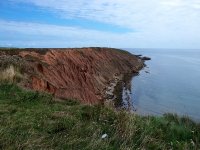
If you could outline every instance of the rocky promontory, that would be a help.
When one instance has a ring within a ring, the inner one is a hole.
[[[97,103],[103,102],[106,90],[106,88],[110,81],[114,79],[117,76],[115,75],[122,76],[127,73],[135,73],[139,71],[144,65],[144,61],[136,56],[128,52],[119,49],[105,48],[77,48],[55,49],[51,48],[47,49],[12,49],[0,50],[0,68],[2,73],[9,72],[9,69],[13,74],[14,79],[17,71],[20,78],[20,85],[29,89],[51,93],[56,97],[63,99],[76,99],[84,103],[92,104]]]

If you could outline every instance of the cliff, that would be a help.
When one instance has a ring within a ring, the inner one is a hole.
[[[14,66],[18,66],[20,63],[20,70],[22,73],[23,78],[21,83],[24,87],[29,88],[34,90],[43,91],[51,93],[56,97],[64,99],[76,99],[86,103],[92,104],[102,102],[104,98],[106,88],[110,81],[117,75],[122,75],[127,73],[131,73],[138,72],[143,66],[143,61],[136,56],[124,51],[118,49],[102,48],[82,48],[76,49],[27,49],[5,50],[0,52],[0,60],[1,66],[6,65],[11,63]]]

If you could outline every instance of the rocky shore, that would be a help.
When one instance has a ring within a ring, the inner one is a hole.
[[[135,109],[132,105],[131,98],[131,81],[133,77],[139,75],[139,71],[144,67],[146,66],[145,61],[147,61],[151,60],[151,58],[146,56],[138,55],[134,55],[140,60],[143,62],[143,67],[141,68],[133,67],[132,72],[130,73],[120,74],[122,75],[116,74],[114,75],[113,80],[111,80],[106,89],[105,100],[106,100],[104,104],[113,106],[116,108],[122,108],[131,111],[135,111]],[[144,72],[148,73],[150,72],[146,71]]]

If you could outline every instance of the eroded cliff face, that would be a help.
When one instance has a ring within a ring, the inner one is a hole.
[[[17,55],[28,63],[25,65],[30,67],[26,72],[28,79],[24,84],[27,88],[35,89],[33,90],[43,91],[51,93],[56,97],[64,99],[75,99],[79,100],[83,102],[92,104],[102,102],[104,98],[105,93],[105,89],[109,82],[109,81],[113,79],[114,75],[118,74],[122,75],[126,73],[136,72],[140,70],[143,66],[143,61],[137,57],[127,52],[115,49],[103,48],[82,48],[78,49],[51,49],[38,51],[36,50],[23,50],[18,52]]]

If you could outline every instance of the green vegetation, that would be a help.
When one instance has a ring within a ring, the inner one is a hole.
[[[46,94],[24,90],[13,84],[2,84],[0,86],[0,149],[78,149],[76,150],[83,149],[94,150],[99,149],[106,150],[104,149],[115,150],[120,149],[124,150],[131,149],[200,149],[200,125],[193,122],[187,118],[180,118],[175,115],[167,114],[162,117],[143,117],[131,114],[124,111],[116,111],[101,105],[93,106],[84,105],[72,100],[68,100],[64,102],[56,102],[52,96]],[[108,136],[102,140],[102,135],[106,133]]]
[[[19,82],[22,79],[23,73],[26,69],[26,65],[25,61],[24,61],[18,57],[16,56],[17,57],[2,56],[0,59],[0,82],[6,81],[11,83],[15,82]]]
[[[42,55],[46,54],[47,50],[48,51],[50,50],[47,48],[8,48],[10,47],[5,48],[1,47],[3,48],[0,48],[0,54],[3,53],[7,54],[8,55],[18,55],[20,52],[25,51],[32,51],[36,52],[40,54],[44,54]]]
[[[123,54],[132,55],[131,53],[125,50],[119,49],[114,49],[112,50],[117,51]]]

